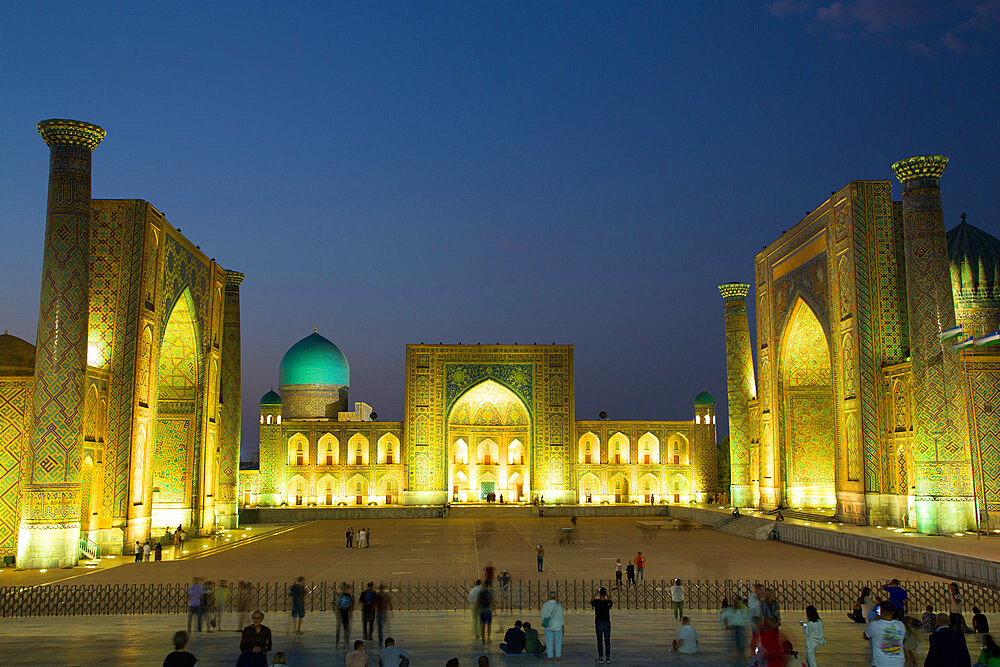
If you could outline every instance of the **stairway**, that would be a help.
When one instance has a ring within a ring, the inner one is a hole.
[[[774,523],[772,520],[746,516],[741,516],[737,518],[733,517],[728,517],[721,520],[714,524],[712,528],[731,535],[742,537],[749,539],[760,539],[758,533],[765,529],[769,529]]]
[[[495,504],[481,504],[451,505],[446,516],[451,519],[501,519],[530,518],[538,516],[538,508],[528,505],[503,505]]]

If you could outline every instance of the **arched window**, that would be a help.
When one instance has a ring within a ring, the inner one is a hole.
[[[453,463],[461,465],[466,465],[468,462],[468,447],[463,439],[459,439],[454,443],[453,454]]]
[[[629,443],[627,438],[621,433],[617,433],[609,440],[609,446],[612,462],[616,464],[629,464]]]
[[[368,451],[369,443],[367,438],[359,432],[352,436],[348,442],[348,453],[349,463],[355,465],[368,465]]]
[[[659,464],[659,440],[652,434],[647,432],[639,439],[638,443],[640,463],[647,464]]]
[[[266,423],[269,425],[272,423],[272,417],[271,415],[267,415]]]
[[[322,436],[318,441],[317,464],[319,465],[332,466],[338,464],[339,452],[339,443],[336,437],[328,433]]]
[[[297,433],[290,438],[288,442],[288,464],[298,466],[309,465],[309,442],[305,435],[301,433]]]
[[[598,439],[594,434],[589,432],[580,437],[579,446],[580,451],[579,458],[579,462],[583,464],[598,464],[601,462],[600,457],[600,448]]]

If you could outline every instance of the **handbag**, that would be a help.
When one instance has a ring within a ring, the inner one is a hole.
[[[551,617],[546,617],[542,619],[542,627],[546,629],[549,625],[551,620]]]

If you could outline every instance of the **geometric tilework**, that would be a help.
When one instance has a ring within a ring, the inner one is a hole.
[[[185,485],[188,476],[187,471],[188,451],[190,444],[191,422],[190,418],[158,418],[157,424],[153,457],[153,489],[159,489],[158,502],[183,504],[186,496]]]
[[[15,555],[17,534],[20,517],[20,488],[22,451],[26,446],[25,437],[28,431],[31,382],[32,377],[7,377],[0,379],[0,557]]]

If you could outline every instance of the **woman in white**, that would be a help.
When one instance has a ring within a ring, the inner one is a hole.
[[[821,645],[826,644],[827,641],[824,635],[824,627],[815,607],[810,605],[805,608],[807,621],[801,622],[805,638],[806,664],[810,667],[817,667],[816,654],[816,649]]]
[[[550,591],[547,600],[541,608],[542,625],[545,630],[547,661],[560,661],[564,622],[563,609],[555,598],[555,593]]]

